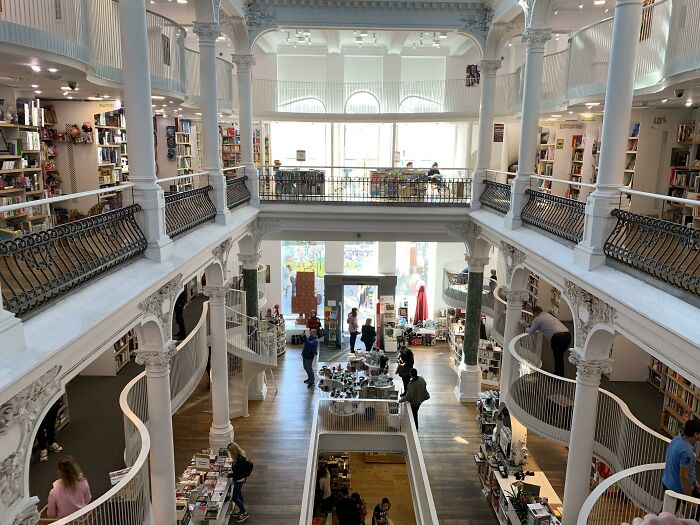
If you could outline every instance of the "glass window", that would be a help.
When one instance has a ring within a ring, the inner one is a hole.
[[[408,315],[411,319],[415,313],[417,292],[421,284],[425,285],[428,298],[428,312],[431,316],[434,308],[433,299],[434,291],[428,290],[429,272],[435,272],[436,242],[396,242],[397,281],[395,302],[399,306],[408,305]]]
[[[358,241],[344,244],[344,273],[367,275],[378,274],[378,242],[370,242]]]
[[[273,160],[280,160],[284,166],[296,166],[300,164],[296,159],[297,150],[306,150],[306,160],[304,164],[308,166],[324,166],[328,164],[326,156],[330,149],[327,145],[330,139],[330,124],[324,123],[284,122],[271,122],[271,152]]]
[[[352,114],[375,114],[380,112],[380,107],[378,99],[370,93],[366,92],[356,92],[347,99],[345,107],[345,113]]]
[[[296,281],[298,272],[315,272],[315,292],[318,298],[317,303],[318,311],[322,313],[324,286],[325,264],[325,243],[313,241],[281,241],[282,289],[282,299],[281,310],[283,314],[289,316],[300,313],[292,310],[292,297],[296,295]],[[310,312],[301,312],[308,316]]]
[[[402,166],[409,162],[413,162],[415,167],[419,169],[429,169],[433,162],[437,162],[441,168],[454,167],[455,149],[457,125],[450,123],[399,123],[397,127],[397,148],[400,153]],[[454,177],[454,173],[445,172],[443,177]]]
[[[343,166],[372,168],[381,167],[387,167],[391,165],[391,159],[392,125],[387,123],[350,123],[343,125],[343,145],[341,162]],[[364,176],[369,176],[368,170],[345,168],[343,175],[359,177]]]

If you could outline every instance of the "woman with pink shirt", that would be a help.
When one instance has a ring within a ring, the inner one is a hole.
[[[66,456],[58,461],[58,479],[54,482],[53,487],[49,493],[48,500],[47,516],[50,518],[63,518],[79,510],[88,504],[91,500],[91,495],[88,483],[84,477],[79,467],[72,457]]]

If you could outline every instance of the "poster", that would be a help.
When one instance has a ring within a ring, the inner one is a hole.
[[[306,151],[304,150],[297,150],[296,153],[296,160],[300,162],[306,161]]]
[[[564,147],[564,139],[557,139],[556,144],[556,149],[558,150],[562,150]]]
[[[493,142],[496,143],[502,143],[504,140],[504,124],[502,123],[494,123],[493,136]]]

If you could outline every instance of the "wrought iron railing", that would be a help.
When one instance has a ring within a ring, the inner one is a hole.
[[[41,232],[29,234],[15,239],[0,241],[0,274],[3,303],[5,309],[21,316],[77,286],[98,276],[145,251],[147,242],[135,219],[135,213],[141,210],[140,205],[131,205],[126,207],[64,224]]]
[[[209,192],[213,189],[211,185],[166,195],[165,200],[166,232],[170,237],[174,237],[180,234],[214,218],[216,214],[216,209],[209,196]]]
[[[507,213],[510,207],[511,195],[511,185],[485,180],[484,183],[484,190],[479,199],[482,205],[504,213]]]
[[[611,214],[617,218],[617,222],[606,242],[604,248],[605,254],[611,258],[665,282],[694,294],[700,296],[700,230],[660,219],[635,214],[615,208]]]
[[[251,196],[250,192],[246,184],[248,177],[244,175],[237,177],[227,177],[226,182],[227,187],[226,190],[228,208],[231,209],[241,204],[250,200]]]
[[[411,205],[464,205],[469,202],[471,187],[471,178],[430,178],[425,175],[402,175],[398,169],[394,175],[390,169],[386,174],[373,176],[327,175],[323,170],[309,170],[300,171],[281,171],[259,177],[261,201],[293,203],[325,202],[344,203]]]
[[[529,195],[529,199],[521,214],[522,220],[552,234],[572,242],[576,243],[582,240],[583,234],[585,203],[570,199],[534,190],[527,189],[525,194]]]

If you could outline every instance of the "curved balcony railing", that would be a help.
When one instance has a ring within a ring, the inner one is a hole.
[[[218,105],[219,111],[229,112],[233,112],[233,67],[231,63],[217,57],[216,66],[216,78]],[[194,107],[201,107],[200,90],[200,56],[199,52],[189,49],[185,49],[184,54],[187,73],[186,82],[187,105]]]
[[[443,295],[458,302],[460,304],[459,308],[465,308],[467,300],[468,281],[469,273],[453,272],[443,268]],[[491,286],[484,286],[482,297],[482,312],[493,317],[494,299]]]
[[[525,356],[520,343],[528,335],[524,334],[513,339],[508,348],[513,362],[507,401],[510,412],[527,427],[537,433],[564,444],[569,445],[576,381],[556,376],[537,367]],[[623,401],[608,391],[599,389],[593,450],[595,456],[601,459],[615,472],[645,464],[663,462],[669,439],[642,424],[631,412]],[[636,485],[632,481],[621,486],[627,496],[637,505],[648,506],[657,503],[659,509],[658,493],[647,490],[652,485]]]
[[[120,82],[122,71],[118,3],[113,0],[5,0],[0,15],[0,42],[35,49],[69,58],[85,65],[88,74],[104,80]],[[151,82],[153,89],[174,93],[184,97],[186,90],[184,52],[185,28],[167,18],[148,11],[147,20]]]
[[[509,184],[505,184],[493,181],[485,180],[484,183],[484,190],[479,198],[480,203],[485,206],[505,214],[509,212],[511,197],[511,187]]]
[[[633,523],[636,518],[642,518],[649,513],[669,512],[679,518],[696,521],[700,515],[700,499],[687,496],[671,491],[664,491],[662,485],[664,463],[655,463],[642,465],[624,470],[609,477],[596,486],[584,503],[578,516],[577,525],[618,525],[622,523]],[[632,496],[627,495],[630,490],[636,491]]]
[[[243,278],[234,278],[233,287],[228,293],[226,299],[226,327],[228,352],[240,358],[255,363],[268,366],[276,366],[279,349],[279,342],[277,326],[272,324],[266,320],[262,320],[245,315],[246,303],[244,290],[234,288],[241,285]],[[263,274],[263,291],[264,289],[264,272],[258,271],[258,279]]]
[[[576,243],[582,240],[583,236],[585,203],[535,190],[527,189],[526,193],[529,198],[521,214],[523,222],[530,224],[561,238]]]
[[[57,521],[52,525],[113,525],[117,522],[121,525],[142,525],[150,520],[151,506],[149,484],[148,456],[150,451],[151,441],[146,425],[148,421],[147,374],[143,372],[128,383],[120,394],[119,403],[124,416],[125,432],[125,463],[129,470],[120,481],[101,496],[77,512]],[[170,378],[171,409],[174,414],[186,399],[191,395],[205,371],[208,357],[207,342],[207,330],[208,302],[205,302],[198,322],[186,339],[179,343],[171,363]]]
[[[248,176],[244,175],[239,176],[227,176],[226,181],[227,206],[231,209],[251,199],[251,195],[247,185]],[[227,173],[225,169],[223,173]]]
[[[216,215],[216,209],[209,196],[209,192],[213,189],[211,185],[166,195],[165,200],[166,233],[172,237],[176,236],[203,223],[213,219]]]

